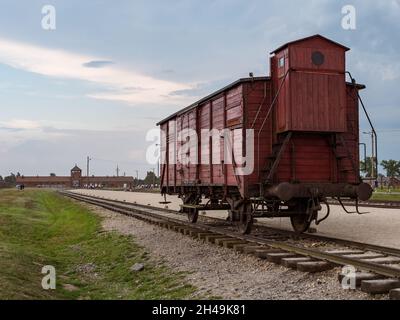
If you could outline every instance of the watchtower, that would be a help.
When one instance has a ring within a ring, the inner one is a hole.
[[[71,186],[74,188],[79,188],[81,185],[82,171],[76,164],[71,170]]]

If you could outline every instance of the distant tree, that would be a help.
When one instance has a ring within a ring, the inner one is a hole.
[[[0,174],[0,181],[3,181],[3,178]]]
[[[50,173],[51,178],[52,177],[56,177],[56,174],[54,173]]]
[[[15,174],[11,173],[10,176],[8,176],[4,178],[4,182],[11,184],[15,184],[16,182],[16,178]]]
[[[153,171],[148,171],[146,176],[144,180],[144,184],[148,185],[155,184],[159,184],[159,179],[155,174]]]
[[[375,166],[376,162],[376,158],[368,157],[367,156],[366,161],[360,161],[360,171],[365,174],[365,177],[372,177],[373,165],[374,164]]]
[[[392,178],[397,177],[395,176],[400,176],[400,161],[392,160],[392,159],[390,160],[383,160],[381,163],[381,165],[384,169],[386,171],[387,177]]]
[[[18,171],[16,177],[21,177],[21,175]]]

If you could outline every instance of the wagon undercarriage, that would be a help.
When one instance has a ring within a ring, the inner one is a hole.
[[[193,223],[197,222],[198,216],[200,211],[227,210],[229,214],[227,220],[232,222],[238,229],[241,233],[246,234],[250,233],[255,218],[280,218],[285,217],[290,218],[293,229],[299,233],[306,232],[314,220],[317,225],[329,217],[330,211],[330,207],[326,198],[336,198],[340,201],[342,198],[353,199],[357,202],[359,199],[366,200],[371,196],[372,190],[368,184],[362,183],[358,185],[344,184],[298,183],[300,184],[281,183],[263,188],[265,191],[264,195],[257,194],[252,197],[244,198],[240,195],[239,191],[233,192],[234,188],[228,192],[224,187],[180,187],[180,196],[183,202],[181,209],[182,212],[187,213],[189,221]],[[327,208],[322,218],[318,215],[324,206]]]

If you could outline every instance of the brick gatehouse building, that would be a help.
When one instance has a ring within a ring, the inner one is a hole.
[[[84,188],[88,187],[97,188],[124,188],[131,189],[134,184],[134,178],[130,176],[82,176],[82,171],[76,164],[75,167],[71,169],[71,176],[20,176],[16,178],[16,183],[22,185],[22,184],[26,187],[39,187],[62,188]]]

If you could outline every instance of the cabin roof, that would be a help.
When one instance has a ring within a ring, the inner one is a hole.
[[[325,37],[319,34],[317,34],[312,36],[311,36],[300,39],[295,40],[284,44],[278,48],[271,52],[271,54],[275,54],[277,52],[282,50],[290,45],[295,44],[301,42],[307,41],[315,38],[319,38],[331,43],[344,49],[346,50],[344,51],[348,51],[351,49],[343,45]]]

